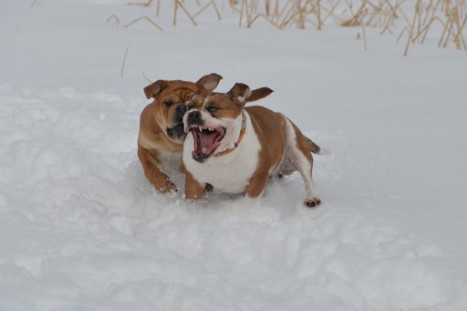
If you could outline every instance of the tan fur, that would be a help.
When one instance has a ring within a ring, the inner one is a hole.
[[[282,160],[285,147],[285,121],[282,115],[281,115],[261,106],[253,106],[245,108],[245,109],[250,115],[256,134],[262,147],[259,156],[260,159],[259,164],[252,178],[247,191],[248,196],[252,197],[256,197],[262,193],[266,185],[270,175],[270,169],[278,166]]]

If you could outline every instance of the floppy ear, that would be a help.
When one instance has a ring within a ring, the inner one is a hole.
[[[155,99],[160,93],[163,89],[167,87],[168,82],[165,80],[159,80],[149,85],[144,88],[144,92],[147,98],[148,99],[153,98]]]
[[[250,102],[258,100],[268,96],[269,95],[273,92],[273,90],[267,87],[263,87],[253,90],[252,91],[251,95],[247,100],[247,102]]]
[[[201,92],[209,93],[216,88],[222,78],[223,77],[215,73],[211,73],[200,78],[196,83],[196,84]]]
[[[227,93],[233,101],[238,102],[242,105],[244,105],[252,94],[252,92],[248,86],[242,83],[236,83],[228,93]]]

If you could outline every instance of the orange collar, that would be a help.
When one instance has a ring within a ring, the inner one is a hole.
[[[244,113],[242,111],[242,126],[241,131],[239,137],[232,148],[228,149],[214,155],[215,157],[219,157],[227,154],[231,152],[236,148],[237,148],[241,141],[245,133],[246,129],[246,118]]]

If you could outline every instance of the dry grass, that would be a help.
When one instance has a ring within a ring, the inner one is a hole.
[[[121,67],[120,78],[123,79],[125,65],[128,52],[129,46],[130,45],[127,45],[124,56]]]
[[[343,27],[357,27],[362,28],[357,37],[363,40],[364,48],[367,49],[366,33],[365,28],[369,27],[379,29],[381,34],[400,32],[397,40],[406,38],[404,56],[408,53],[410,46],[415,43],[424,44],[429,36],[431,41],[436,40],[439,47],[445,48],[449,47],[467,51],[467,46],[464,34],[467,22],[467,0],[163,0],[172,2],[171,11],[161,12],[161,0],[149,0],[145,2],[130,2],[127,6],[139,6],[151,10],[151,14],[144,15],[126,23],[124,27],[130,27],[135,24],[144,21],[163,31],[162,27],[155,21],[160,19],[160,14],[172,15],[172,25],[176,26],[180,15],[189,20],[193,26],[197,26],[199,17],[209,11],[214,12],[218,20],[222,20],[222,14],[227,11],[234,12],[238,17],[238,23],[239,27],[253,28],[261,19],[279,30],[290,28],[323,30],[328,24],[337,24]],[[119,17],[114,14],[107,20],[118,27],[120,23]],[[170,8],[165,6],[165,10]]]

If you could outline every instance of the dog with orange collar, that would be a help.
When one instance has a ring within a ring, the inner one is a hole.
[[[274,112],[262,106],[244,107],[247,102],[265,97],[273,91],[265,87],[252,92],[246,84],[236,83],[228,93],[216,93],[212,92],[220,80],[214,75],[199,87],[198,93],[188,104],[188,110],[184,117],[185,130],[188,134],[184,142],[183,161],[186,172],[185,187],[185,195],[188,200],[195,200],[201,198],[204,192],[205,185],[209,184],[226,193],[245,193],[247,197],[254,198],[261,196],[271,176],[288,175],[296,171],[300,173],[304,181],[306,193],[304,204],[310,208],[320,204],[312,178],[313,157],[311,153],[324,154],[324,150],[308,138],[303,135],[296,125],[281,113]]]

